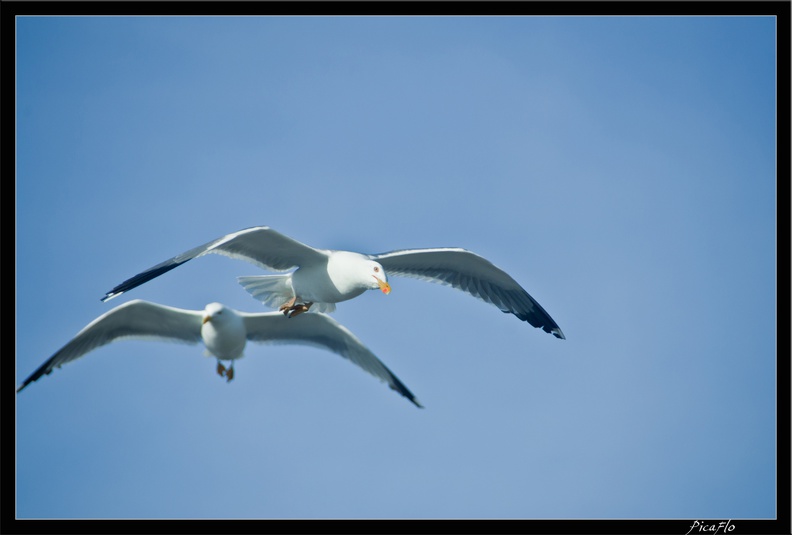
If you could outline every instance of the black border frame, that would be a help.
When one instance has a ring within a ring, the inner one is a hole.
[[[768,15],[777,17],[777,278],[778,288],[784,288],[786,298],[777,300],[777,317],[790,327],[790,180],[790,5],[790,1],[603,2],[591,1],[524,2],[518,1],[469,2],[325,1],[228,1],[166,2],[144,1],[22,1],[4,0],[0,5],[0,94],[2,98],[0,136],[5,155],[15,154],[15,114],[15,67],[16,17],[27,15],[106,15],[110,16],[225,15],[522,15],[623,15],[627,16],[676,15]],[[0,533],[228,533],[440,533],[576,533],[687,534],[694,520],[715,525],[728,519],[691,519],[461,520],[457,519],[413,520],[389,519],[373,520],[19,520],[15,518],[15,485],[9,476],[14,470],[15,449],[2,447],[2,466],[6,475],[0,487]],[[790,330],[784,329],[783,335],[777,339],[777,518],[770,520],[730,519],[735,528],[729,535],[762,534],[790,534],[790,412]],[[7,447],[15,418],[14,373],[5,373],[1,432]],[[15,174],[15,159],[8,156],[1,159],[3,172],[3,207],[16,199],[9,187]],[[13,370],[13,362],[6,357],[1,367]],[[8,297],[2,307],[11,307]]]

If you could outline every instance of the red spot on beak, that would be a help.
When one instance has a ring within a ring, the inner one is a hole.
[[[387,295],[391,292],[391,286],[386,282],[374,276],[375,280],[376,279],[380,289],[383,293]]]

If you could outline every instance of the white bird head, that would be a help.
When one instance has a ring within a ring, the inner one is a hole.
[[[342,293],[353,291],[357,295],[365,289],[379,289],[386,294],[390,293],[391,289],[387,279],[387,275],[381,264],[361,254],[345,251],[334,251],[327,265],[327,271],[335,287]]]
[[[211,322],[217,327],[230,321],[235,316],[230,309],[219,303],[213,302],[205,306],[202,322],[204,325],[209,322]]]
[[[383,267],[377,261],[370,261],[370,266],[372,279],[372,284],[371,288],[374,289],[378,288],[386,295],[391,292],[391,288],[387,280],[387,275]]]

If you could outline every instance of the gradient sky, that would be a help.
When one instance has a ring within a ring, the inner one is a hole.
[[[16,516],[24,518],[768,518],[776,516],[776,321],[775,20],[768,17],[447,17],[39,18],[17,20],[17,384],[95,317],[132,298],[198,310],[214,300],[244,311],[265,310],[234,281],[237,275],[262,274],[256,266],[214,255],[191,262],[107,304],[99,300],[113,285],[177,253],[246,226],[268,225],[311,246],[376,253],[402,248],[452,246],[474,250],[511,274],[557,320],[568,340],[555,338],[458,291],[394,276],[389,297],[374,291],[340,305],[334,317],[366,343],[426,406],[422,411],[359,369],[329,352],[293,346],[249,346],[230,385],[221,380],[200,347],[129,340],[106,346],[38,381],[17,397]]]

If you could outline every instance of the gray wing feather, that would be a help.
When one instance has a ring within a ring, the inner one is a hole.
[[[400,250],[368,256],[382,265],[388,275],[404,276],[447,285],[470,294],[497,307],[505,313],[512,313],[520,319],[561,339],[565,337],[558,325],[542,307],[508,274],[484,258],[467,250],[458,248],[437,248],[433,249]]]
[[[422,407],[410,390],[351,332],[332,318],[322,313],[307,313],[287,319],[281,312],[256,314],[240,313],[244,319],[250,341],[262,343],[290,343],[308,345],[329,350],[347,359],[375,377],[388,384],[391,388],[407,398],[417,406]]]
[[[296,241],[268,227],[252,227],[222,237],[199,246],[158,264],[130,278],[116,286],[103,297],[102,301],[108,300],[147,282],[193,259],[210,253],[219,254],[252,263],[263,269],[283,271],[308,263],[326,258],[327,253]]]
[[[139,300],[133,300],[117,307],[95,319],[84,328],[71,340],[29,376],[17,390],[18,393],[30,383],[36,381],[43,375],[51,373],[53,369],[79,358],[98,348],[121,339],[152,339],[194,344],[201,341],[201,324],[202,312],[175,308]]]

